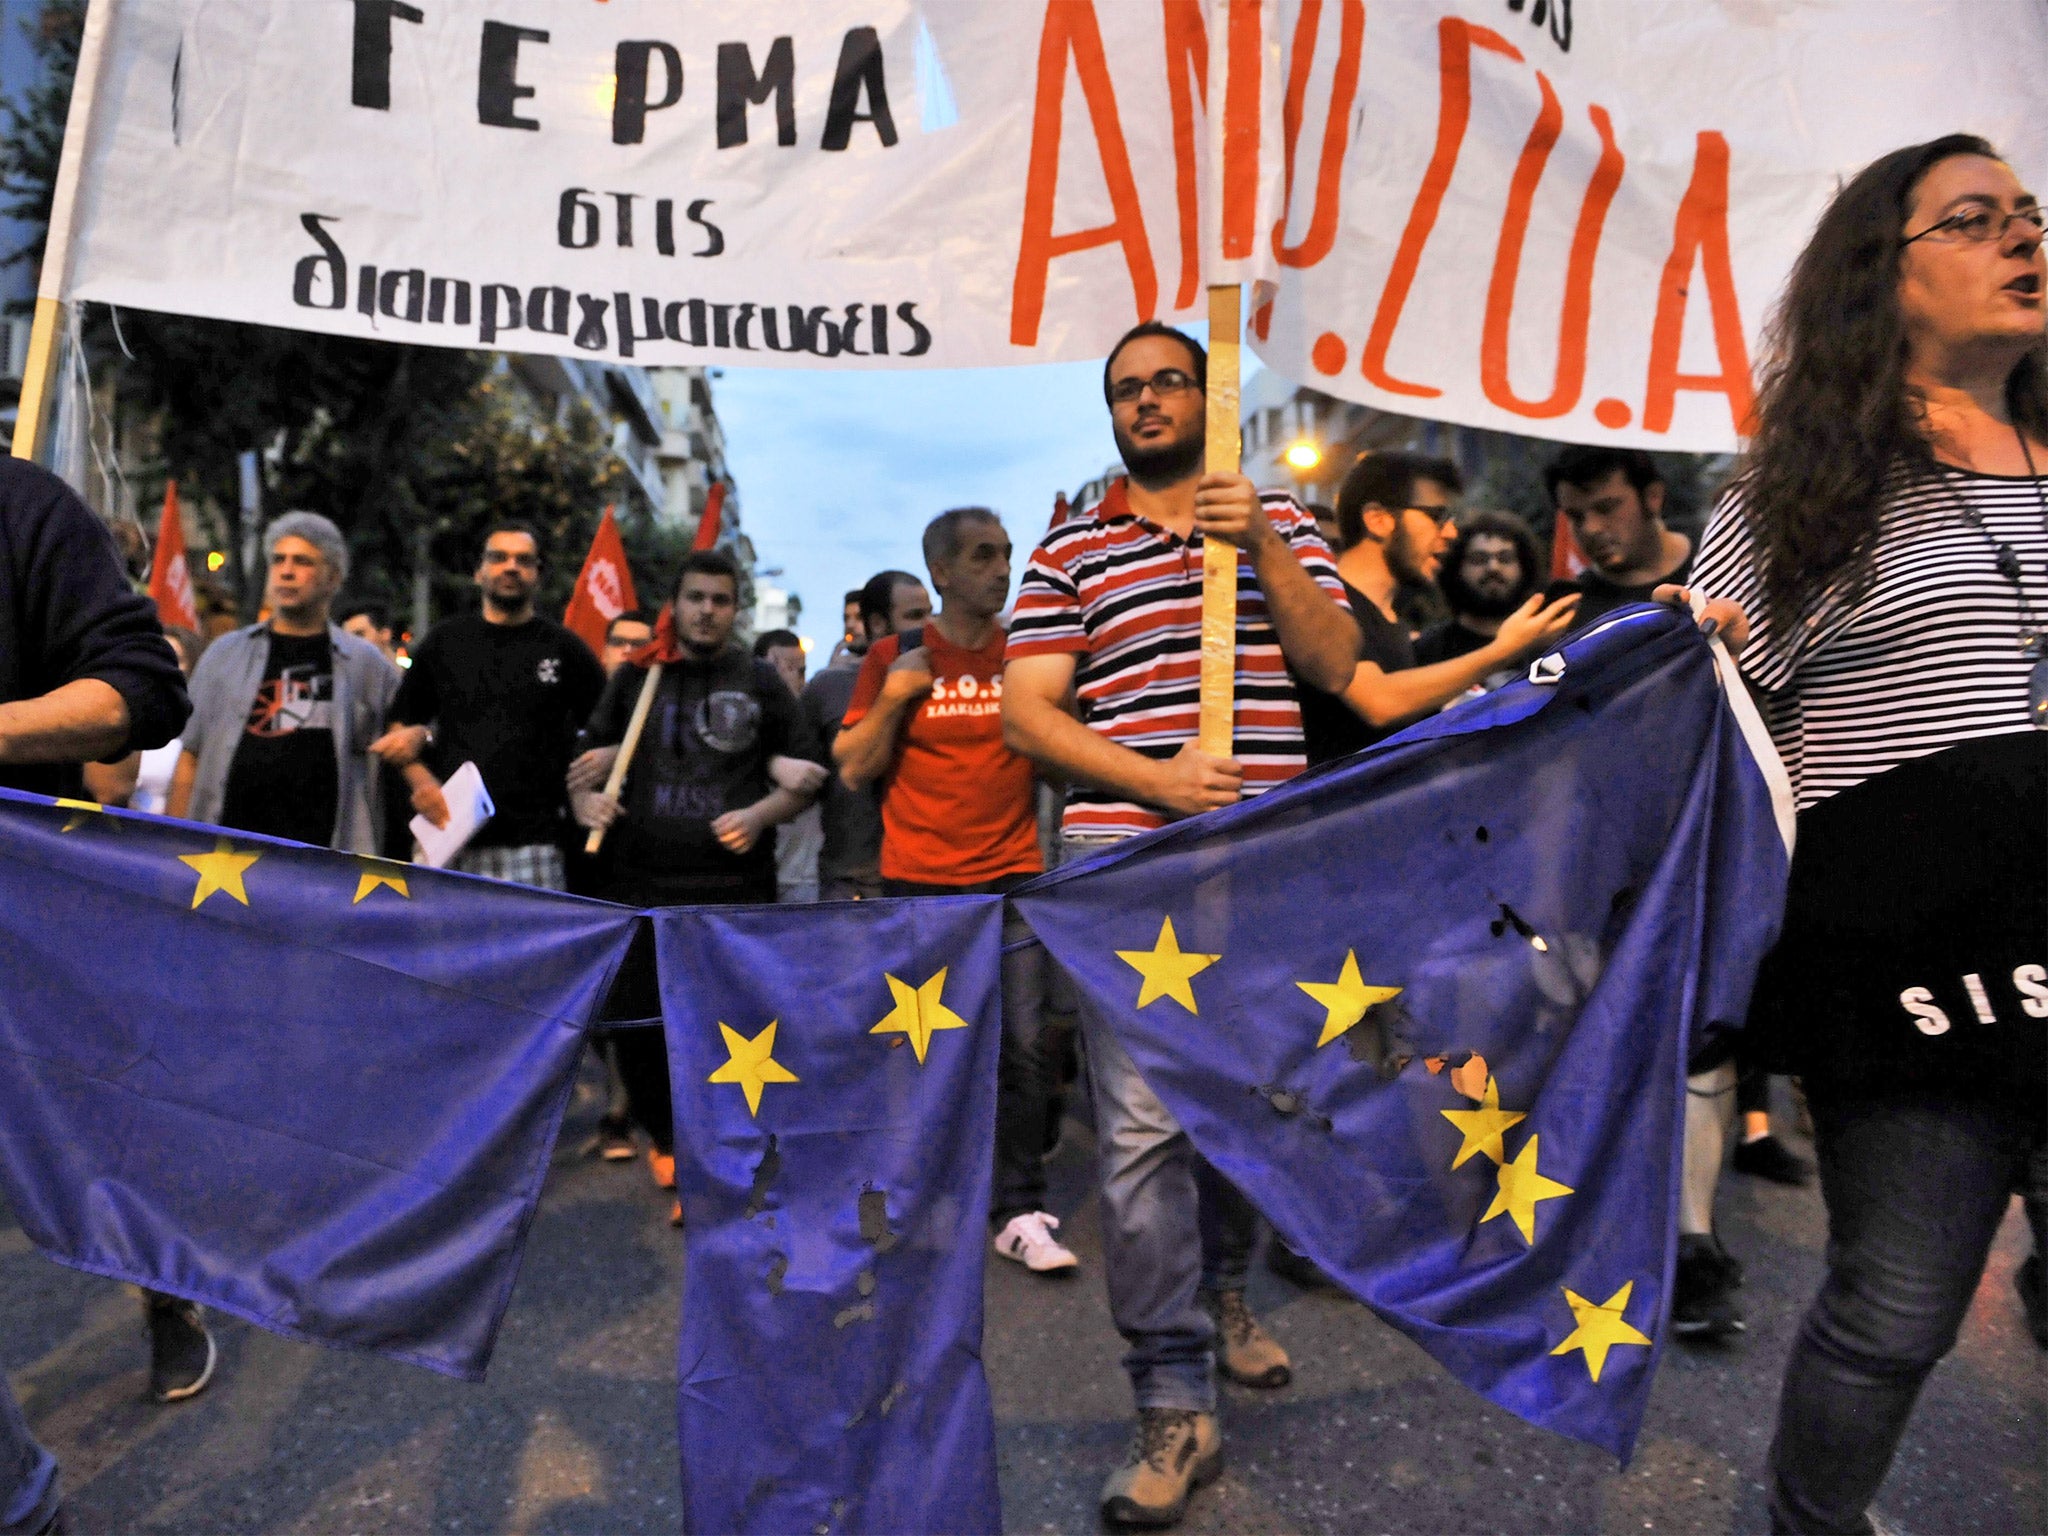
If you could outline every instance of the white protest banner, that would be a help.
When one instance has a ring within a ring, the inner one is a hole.
[[[1291,12],[1283,161],[1288,210],[1270,236],[1282,272],[1273,308],[1252,315],[1252,345],[1282,374],[1346,398],[1402,413],[1567,440],[1708,451],[1732,449],[1749,410],[1757,337],[1814,221],[1839,182],[1891,149],[1963,131],[1988,137],[2028,180],[2048,177],[2048,122],[2040,73],[2048,63],[2048,7],[2030,0],[1523,0],[1433,5],[1297,0]]]
[[[913,6],[906,0],[692,0],[118,0],[83,182],[69,297],[411,342],[552,352],[650,364],[704,362],[954,366],[1088,357],[1141,313],[1198,314],[1195,212],[1203,19],[1195,0],[1156,3]]]
[[[2048,55],[2048,10],[2034,0],[1381,0],[1049,0],[786,0],[117,0],[85,157],[64,296],[408,342],[543,351],[652,364],[716,361],[838,367],[991,365],[1097,356],[1137,318],[1199,319],[1206,268],[1253,279],[1252,344],[1282,374],[1385,409],[1561,438],[1707,450],[1734,447],[1761,325],[1808,228],[1837,181],[1888,149],[1962,129],[2004,147],[2024,180],[2048,174],[2038,75]],[[1223,142],[1256,149],[1255,165],[1226,160],[1220,209],[1207,209],[1210,32],[1244,15],[1262,93]],[[1219,257],[1204,263],[1204,219],[1221,219]]]

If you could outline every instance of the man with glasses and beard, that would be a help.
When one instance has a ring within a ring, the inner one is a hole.
[[[1452,462],[1404,450],[1361,455],[1346,475],[1338,493],[1337,512],[1343,548],[1336,562],[1359,630],[1360,658],[1347,685],[1326,692],[1302,691],[1302,710],[1309,760],[1318,763],[1358,751],[1454,701],[1494,673],[1517,666],[1563,637],[1579,600],[1572,594],[1546,606],[1540,596],[1517,600],[1499,620],[1494,633],[1460,655],[1422,666],[1416,643],[1395,610],[1400,588],[1433,582],[1458,534],[1452,499],[1462,491],[1462,479]]]
[[[1275,787],[1305,767],[1296,676],[1313,686],[1340,687],[1355,662],[1355,628],[1340,605],[1342,588],[1310,516],[1283,493],[1262,497],[1242,474],[1203,474],[1206,354],[1190,337],[1151,321],[1121,338],[1104,367],[1104,393],[1128,477],[1113,481],[1099,504],[1059,522],[1034,551],[1022,578],[1006,649],[1002,720],[1006,743],[1071,785],[1062,825],[1065,857],[1085,858],[1120,840]],[[1220,1338],[1224,1371],[1248,1385],[1282,1386],[1291,1376],[1286,1354],[1250,1317],[1242,1289],[1257,1221],[1246,1201],[1205,1163],[1142,1078],[1105,1020],[1083,999],[1082,1025],[1100,1145],[1105,1264],[1113,1316],[1123,1337],[1140,1421],[1130,1454],[1102,1491],[1101,1512],[1110,1522],[1173,1525],[1192,1491],[1220,1471],[1222,1448],[1212,1370]],[[1223,538],[1239,550],[1234,744],[1228,759],[1198,750],[1204,539]]]
[[[1504,620],[1537,588],[1541,568],[1534,536],[1525,521],[1507,512],[1479,511],[1460,515],[1456,535],[1445,552],[1437,582],[1452,612],[1452,618],[1425,631],[1413,644],[1417,664],[1427,666],[1473,653],[1497,636]],[[1493,687],[1499,674],[1490,675],[1481,685]]]

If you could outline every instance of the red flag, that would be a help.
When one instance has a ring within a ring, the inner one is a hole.
[[[1574,580],[1590,564],[1577,544],[1568,519],[1562,512],[1557,512],[1554,521],[1552,543],[1551,578],[1558,581]]]
[[[608,505],[599,524],[564,615],[564,625],[588,644],[594,653],[602,650],[608,625],[619,614],[638,606],[630,568],[612,511]]]
[[[711,485],[693,542],[693,551],[708,550],[716,545],[721,528],[722,508],[726,493],[726,485],[722,480]]]
[[[163,510],[156,536],[148,591],[157,608],[161,622],[197,631],[199,627],[186,553],[176,483],[174,479],[167,484]]]

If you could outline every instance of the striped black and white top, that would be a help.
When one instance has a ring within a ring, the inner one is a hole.
[[[1800,811],[1906,762],[1963,742],[2030,730],[2026,684],[2032,661],[2021,653],[2021,606],[2013,583],[1997,569],[1994,539],[2010,546],[2020,559],[2026,597],[2037,622],[2048,622],[2048,518],[2041,499],[2048,481],[1950,470],[1940,477],[1899,472],[1881,521],[1872,579],[1860,597],[1847,598],[1840,582],[1814,599],[1790,634],[1775,626],[1763,600],[1759,554],[1733,491],[1716,507],[1691,575],[1695,589],[1740,603],[1751,618],[1751,638],[1739,661],[1742,672],[1766,694],[1771,734],[1789,772]],[[1960,505],[1972,507],[1986,532],[1971,526]]]

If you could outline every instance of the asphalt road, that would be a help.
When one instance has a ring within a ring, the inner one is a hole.
[[[625,1533],[677,1528],[673,1353],[683,1256],[661,1200],[637,1166],[604,1165],[577,1155],[597,1112],[589,1083],[571,1114],[488,1383],[464,1386],[393,1362],[323,1351],[220,1319],[221,1373],[201,1398],[167,1409],[143,1401],[147,1351],[133,1293],[42,1261],[0,1205],[0,1356],[34,1427],[61,1459],[73,1532],[392,1532]],[[1782,1366],[1800,1312],[1817,1283],[1825,1229],[1817,1196],[1730,1177],[1722,1187],[1723,1239],[1747,1262],[1749,1332],[1727,1348],[1669,1350],[1633,1465],[1531,1429],[1457,1386],[1412,1346],[1349,1301],[1299,1291],[1261,1269],[1251,1299],[1296,1359],[1295,1383],[1273,1394],[1225,1388],[1229,1472],[1197,1501],[1183,1529],[1198,1533],[1335,1532],[1763,1532],[1760,1479]],[[1005,1522],[1010,1532],[1095,1530],[1094,1497],[1127,1438],[1129,1404],[1101,1280],[1087,1132],[1073,1125],[1054,1167],[1054,1204],[1086,1266],[1078,1280],[1046,1281],[991,1259],[985,1358],[996,1404]],[[1932,1378],[1879,1508],[1911,1534],[2048,1531],[2048,1384],[2010,1283],[2027,1239],[2015,1204],[1956,1352]]]

